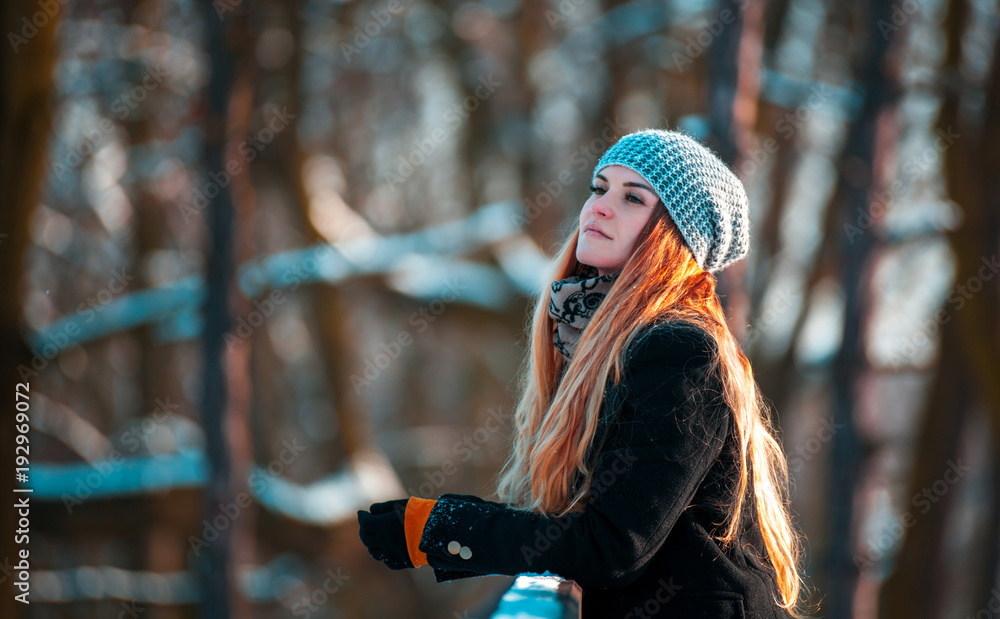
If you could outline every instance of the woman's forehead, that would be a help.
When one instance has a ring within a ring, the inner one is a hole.
[[[627,181],[646,181],[641,175],[633,170],[624,166],[613,164],[601,169],[595,176],[601,176],[610,181],[615,180],[624,182]]]
[[[655,190],[651,187],[649,183],[642,175],[627,167],[615,164],[607,166],[595,175],[595,178],[600,177],[605,179],[612,184],[622,184],[628,187],[637,187],[656,194]]]

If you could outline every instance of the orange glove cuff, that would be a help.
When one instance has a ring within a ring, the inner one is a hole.
[[[415,568],[428,564],[426,553],[421,552],[418,548],[426,521],[432,509],[437,501],[410,496],[405,509],[404,526],[407,548],[410,559]]]

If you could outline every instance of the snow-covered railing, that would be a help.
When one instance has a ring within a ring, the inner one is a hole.
[[[496,610],[490,615],[490,619],[579,619],[582,591],[578,583],[547,572],[541,574],[527,573],[518,575],[512,585],[503,595]]]

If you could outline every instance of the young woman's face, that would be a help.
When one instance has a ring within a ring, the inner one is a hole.
[[[642,176],[630,169],[619,165],[612,165],[603,169],[596,177],[591,190],[591,195],[582,208],[580,219],[580,231],[576,251],[576,259],[580,262],[597,268],[601,276],[619,270],[630,255],[638,235],[649,219],[658,201],[658,197]]]

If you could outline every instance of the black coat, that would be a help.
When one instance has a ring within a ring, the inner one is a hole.
[[[720,403],[718,382],[708,378],[703,366],[716,354],[714,340],[699,329],[673,320],[645,329],[627,353],[627,371],[620,386],[614,387],[609,379],[593,454],[598,454],[590,500],[583,511],[556,518],[518,510],[470,495],[443,494],[429,515],[419,545],[439,582],[475,576],[547,571],[575,581],[582,587],[582,618],[638,619],[642,617],[781,618],[791,617],[773,601],[779,598],[773,571],[761,557],[767,557],[750,502],[745,502],[744,533],[739,541],[724,551],[710,535],[714,522],[722,522],[735,476],[733,424],[729,407]]]

